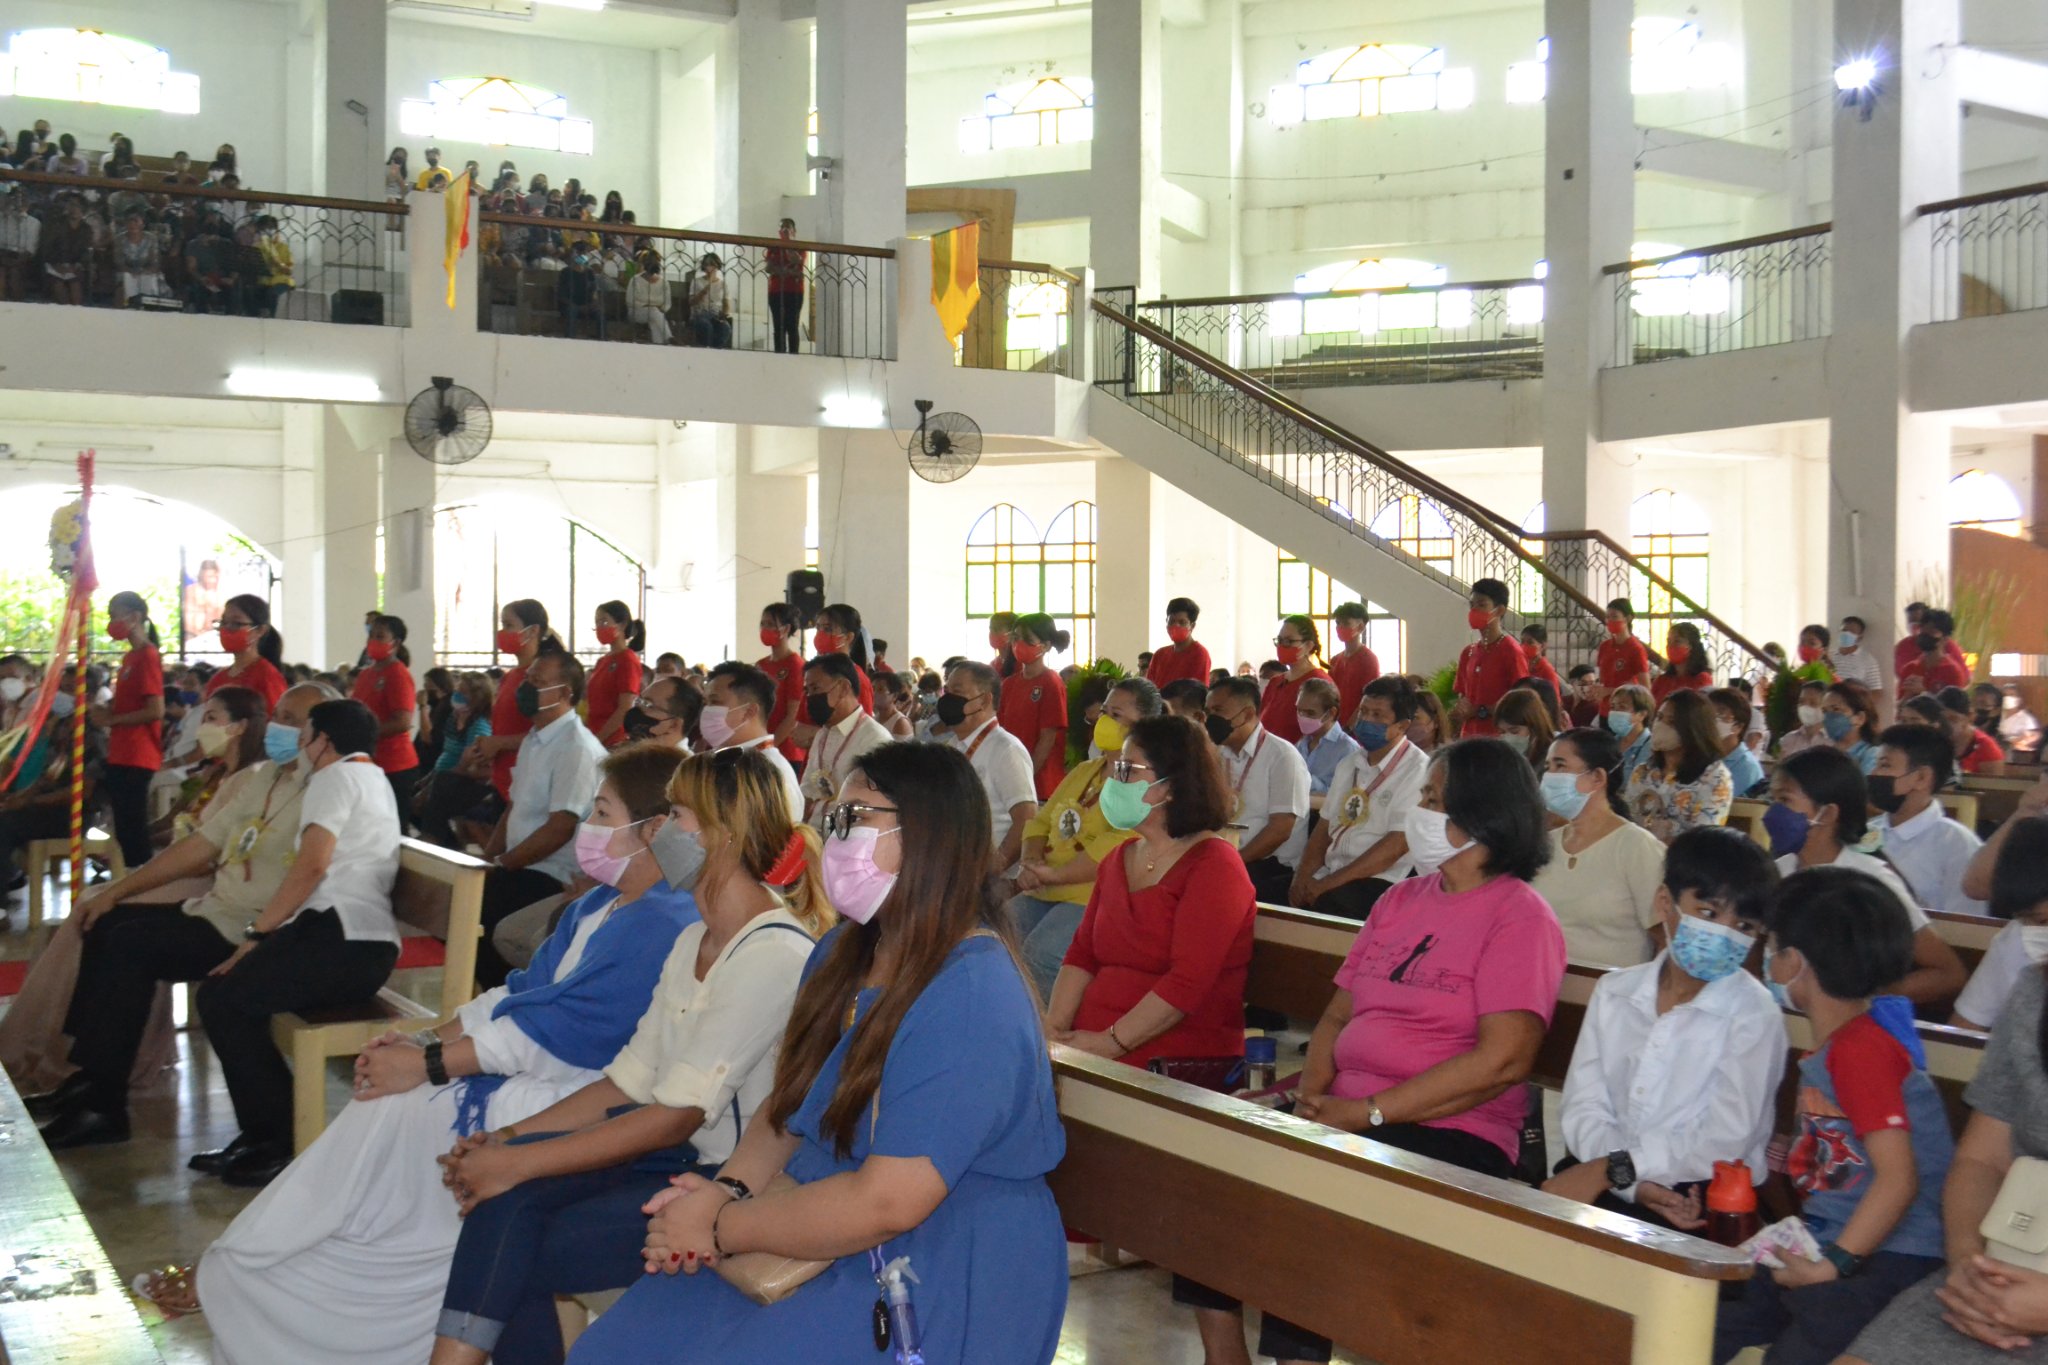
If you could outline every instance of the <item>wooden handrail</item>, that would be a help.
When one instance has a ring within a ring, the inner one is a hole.
[[[1645,267],[1680,259],[1726,253],[1743,249],[1827,234],[1832,231],[1832,221],[1680,250],[1656,257],[1645,258],[1610,264],[1602,268],[1602,275],[1622,274]]]
[[[1917,216],[1965,208],[2031,195],[2048,194],[2048,180],[2006,189],[1985,192],[1921,205],[1916,211]]]
[[[615,234],[676,240],[686,240],[770,249],[798,250],[817,253],[857,256],[893,260],[895,254],[891,249],[816,242],[798,239],[767,238],[609,222],[511,214],[495,211],[482,211],[478,221],[558,232],[577,231],[605,235]]]
[[[1153,324],[1130,316],[1099,298],[1091,299],[1091,308],[1141,336],[1159,348],[1305,426],[1339,449],[1393,473],[1434,500],[1454,509],[1480,527],[1551,586],[1590,614],[1597,621],[1604,620],[1606,610],[1553,572],[1521,546],[1519,528],[1439,482],[1393,458],[1387,451],[1329,422],[1285,397],[1278,391],[1173,338]]]
[[[1244,304],[1298,300],[1303,301],[1396,294],[1435,293],[1447,290],[1507,289],[1542,285],[1544,280],[1530,278],[1447,282],[1440,285],[1412,286],[1391,286],[1307,293],[1280,291],[1268,293],[1185,298],[1165,297],[1138,304],[1140,308],[1153,309]]]
[[[1016,272],[1034,272],[1056,276],[1071,283],[1079,284],[1079,277],[1046,263],[1002,260],[987,258],[981,258],[978,263],[978,267]]]
[[[0,180],[73,189],[93,189],[108,194],[117,193],[158,194],[225,201],[383,213],[394,216],[405,216],[410,212],[406,204],[394,201],[362,201],[267,192],[233,191],[207,187],[100,177],[80,177],[0,168]]]
[[[1688,609],[1683,615],[1698,617],[1755,659],[1770,666],[1775,673],[1776,667],[1760,649],[1698,603],[1603,532],[1579,530],[1533,533],[1525,533],[1524,538],[1538,541],[1583,539],[1596,542],[1609,549],[1677,602]]]

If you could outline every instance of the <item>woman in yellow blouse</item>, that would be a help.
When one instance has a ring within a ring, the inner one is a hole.
[[[1115,683],[1094,726],[1093,743],[1100,756],[1073,767],[1024,828],[1023,845],[1009,907],[1022,947],[1023,958],[1042,999],[1048,998],[1067,949],[1081,921],[1102,860],[1135,833],[1112,827],[1097,806],[1108,763],[1119,756],[1128,727],[1162,713],[1163,704],[1156,686],[1135,676]]]

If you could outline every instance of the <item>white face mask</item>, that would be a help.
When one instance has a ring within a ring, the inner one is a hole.
[[[1407,812],[1404,823],[1409,853],[1422,875],[1434,872],[1464,849],[1450,844],[1447,831],[1448,817],[1444,812],[1425,809],[1418,805]]]
[[[1797,708],[1797,714],[1801,726],[1810,729],[1815,729],[1823,725],[1824,713],[1820,707],[1803,705]]]
[[[2048,926],[2037,926],[2021,924],[2018,929],[2022,946],[2029,961],[2037,966],[2048,962]]]
[[[1720,738],[1725,739],[1734,737],[1737,733],[1737,728],[1733,722],[1725,718],[1716,718],[1716,731]]]
[[[9,703],[17,702],[25,695],[27,688],[26,680],[16,677],[0,679],[0,700]]]

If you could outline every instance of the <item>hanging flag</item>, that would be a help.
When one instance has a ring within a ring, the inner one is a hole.
[[[447,185],[443,192],[446,215],[446,246],[444,262],[448,277],[446,303],[452,311],[456,306],[456,272],[460,253],[469,246],[469,215],[471,180],[470,173],[466,170]]]
[[[948,341],[957,341],[965,329],[972,311],[980,297],[978,244],[980,223],[976,220],[931,237],[932,263],[932,297],[934,306]]]

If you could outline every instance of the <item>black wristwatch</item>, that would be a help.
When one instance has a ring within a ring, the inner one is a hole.
[[[427,1078],[433,1085],[442,1086],[449,1084],[450,1078],[443,1060],[443,1042],[437,1039],[424,1046],[424,1062]]]
[[[1834,1265],[1841,1279],[1854,1277],[1864,1265],[1866,1258],[1849,1252],[1834,1241],[1822,1249],[1822,1257]]]
[[[732,1194],[734,1201],[745,1200],[752,1197],[752,1191],[744,1182],[736,1178],[722,1175],[712,1179],[711,1183],[722,1187]]]
[[[1633,1187],[1637,1182],[1636,1171],[1630,1154],[1625,1150],[1617,1150],[1606,1157],[1607,1180],[1610,1187],[1617,1191]]]
[[[252,921],[245,929],[243,937],[246,942],[252,943],[260,943],[269,936],[268,931],[263,931],[256,928],[256,921]]]

